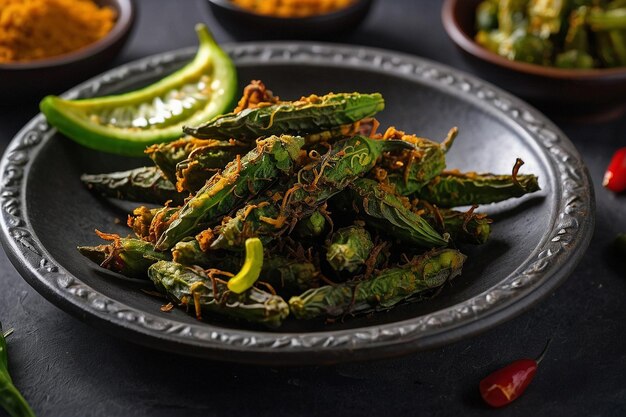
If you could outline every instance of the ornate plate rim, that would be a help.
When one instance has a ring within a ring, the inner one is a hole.
[[[207,324],[190,324],[175,321],[165,316],[138,310],[111,299],[88,286],[67,271],[48,254],[31,227],[26,210],[25,191],[31,160],[56,131],[47,125],[42,114],[37,115],[13,138],[0,162],[1,184],[1,241],[12,263],[29,284],[53,303],[83,320],[135,342],[169,351],[222,360],[264,364],[283,365],[333,363],[394,356],[446,344],[488,329],[524,311],[548,294],[569,275],[589,245],[594,226],[595,203],[589,173],[574,146],[556,126],[531,106],[484,81],[455,69],[417,57],[381,49],[334,44],[273,42],[224,45],[236,63],[261,62],[283,65],[300,63],[356,67],[368,66],[368,70],[386,72],[427,83],[470,101],[476,101],[484,108],[501,115],[527,132],[541,149],[552,171],[557,175],[558,213],[552,220],[552,227],[540,244],[519,268],[496,285],[468,300],[432,313],[397,322],[345,330],[332,330],[308,333],[278,333],[220,328]],[[95,77],[68,91],[64,97],[84,97],[97,93],[102,86],[120,82],[130,75],[144,73],[191,57],[196,49],[188,48],[156,55],[126,64]]]

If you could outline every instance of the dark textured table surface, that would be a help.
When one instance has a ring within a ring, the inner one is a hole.
[[[612,257],[609,246],[617,231],[626,231],[626,199],[606,192],[600,185],[604,169],[614,149],[626,145],[626,116],[612,122],[593,125],[557,122],[578,148],[590,170],[596,190],[597,206],[597,227],[589,250],[570,278],[551,295],[524,314],[484,334],[439,349],[392,360],[305,369],[275,369],[205,361],[162,353],[122,341],[89,327],[47,302],[24,282],[0,250],[0,322],[17,330],[8,342],[14,379],[39,416],[202,416],[225,415],[251,416],[338,415],[404,415],[471,416],[489,412],[477,395],[477,383],[485,374],[515,359],[536,355],[550,337],[554,342],[528,392],[513,405],[496,413],[508,416],[626,416],[626,260]],[[438,0],[379,0],[361,28],[337,41],[398,50],[425,57],[471,72],[444,32],[440,22]],[[221,43],[234,39],[219,27],[203,0],[139,0],[139,16],[133,36],[121,56],[111,66],[151,54],[196,44],[191,26],[200,20],[208,23]],[[3,151],[15,133],[37,112],[36,102],[12,107],[0,107],[0,146]]]

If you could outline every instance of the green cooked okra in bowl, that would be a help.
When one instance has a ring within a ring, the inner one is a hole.
[[[467,258],[462,252],[464,245],[481,245],[489,239],[492,221],[477,206],[519,197],[539,190],[537,176],[520,174],[521,160],[511,161],[512,172],[502,175],[461,172],[446,167],[446,153],[451,150],[458,132],[454,127],[441,143],[389,127],[383,132],[374,116],[385,108],[384,98],[378,93],[333,93],[321,96],[313,95],[294,101],[283,101],[257,80],[246,87],[237,107],[230,113],[220,115],[196,125],[183,127],[186,135],[176,141],[154,145],[145,150],[155,165],[124,172],[83,175],[85,186],[106,197],[143,203],[127,218],[134,237],[98,232],[107,244],[78,247],[83,256],[116,273],[150,282],[170,302],[163,310],[179,306],[205,321],[219,316],[277,329],[285,320],[332,319],[349,315],[389,309],[407,300],[431,298],[446,283],[460,275]]]
[[[626,2],[621,0],[486,0],[480,3],[476,10],[476,42],[487,49],[508,59],[541,65],[570,69],[612,68],[626,66]]]
[[[467,60],[482,77],[525,99],[555,117],[585,121],[601,121],[619,117],[626,109],[624,98],[626,91],[626,3],[622,0],[444,0],[442,18],[445,30]]]

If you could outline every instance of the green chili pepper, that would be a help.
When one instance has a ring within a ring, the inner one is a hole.
[[[70,138],[84,146],[97,150],[131,156],[142,156],[147,145],[174,140],[180,137],[183,124],[196,124],[220,114],[231,106],[237,89],[236,70],[228,55],[218,47],[205,25],[199,24],[196,29],[200,44],[195,58],[181,69],[155,83],[141,89],[118,95],[76,100],[69,100],[54,96],[47,96],[39,104],[49,123]]]
[[[240,294],[252,287],[259,277],[260,276],[263,264],[263,246],[261,240],[257,238],[251,238],[246,240],[245,245],[246,256],[241,270],[233,277],[229,280],[227,285],[229,290],[237,294]]]
[[[11,334],[13,330],[9,330],[3,333],[2,326],[0,322],[0,407],[4,408],[11,417],[34,417],[35,415],[29,405],[20,393],[13,383],[8,370],[8,355],[7,346],[5,338]]]

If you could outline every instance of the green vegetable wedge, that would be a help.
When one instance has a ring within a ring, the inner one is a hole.
[[[219,48],[205,25],[199,24],[195,27],[200,43],[196,56],[190,63],[174,73],[142,89],[119,95],[76,100],[66,100],[56,96],[46,96],[39,105],[49,123],[65,135],[84,146],[101,151],[130,156],[142,156],[148,145],[174,140],[182,136],[182,125],[198,124],[228,110],[234,100],[237,89],[236,70],[230,58]]]

